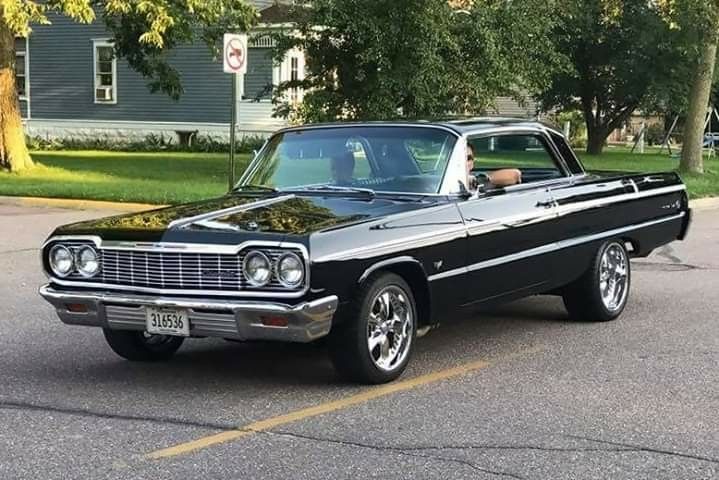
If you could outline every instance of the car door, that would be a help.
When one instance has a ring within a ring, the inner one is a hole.
[[[468,230],[467,255],[468,283],[466,305],[521,296],[542,290],[544,285],[551,283],[553,264],[552,248],[559,235],[556,228],[556,209],[550,188],[568,182],[569,176],[566,167],[551,148],[547,138],[542,131],[528,131],[470,137],[467,142],[474,148],[477,173],[490,173],[501,168],[517,168],[522,172],[523,180],[521,184],[499,188],[490,185],[471,198],[458,204]]]

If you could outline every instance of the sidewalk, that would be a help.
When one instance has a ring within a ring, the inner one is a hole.
[[[121,212],[136,212],[162,208],[164,205],[159,205],[136,203],[127,203],[103,201],[68,199],[62,199],[35,197],[22,197],[0,196],[0,204],[28,207],[55,208],[81,210],[107,210]]]

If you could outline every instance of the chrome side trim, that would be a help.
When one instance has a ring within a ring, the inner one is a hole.
[[[494,231],[534,224],[553,219],[557,217],[556,211],[553,206],[551,209],[547,209],[546,213],[533,212],[504,217],[500,219],[483,221],[468,225],[469,236],[474,236],[487,233]]]
[[[450,240],[464,235],[458,235],[459,231],[470,236],[547,221],[564,215],[611,204],[687,190],[684,185],[675,185],[636,193],[630,193],[594,200],[589,200],[576,204],[554,207],[541,215],[535,211],[502,218],[489,220],[463,226],[459,226],[434,232],[429,232],[406,238],[393,240],[334,253],[312,260],[317,263],[347,259],[375,254],[386,254],[424,246],[429,238],[438,241]],[[411,215],[413,211],[406,214]]]
[[[46,275],[53,284],[69,287],[80,287],[95,288],[119,291],[150,293],[164,295],[205,295],[215,297],[297,298],[303,296],[309,289],[311,282],[311,273],[308,250],[303,244],[288,242],[256,241],[247,241],[237,245],[192,244],[162,242],[152,243],[115,241],[107,241],[95,236],[74,236],[67,235],[51,237],[44,243],[42,253],[49,243],[66,240],[83,240],[92,241],[101,250],[127,250],[143,252],[194,253],[236,254],[245,249],[253,247],[263,247],[297,249],[302,253],[305,269],[305,284],[302,290],[290,292],[274,291],[245,290],[231,291],[171,289],[120,285],[95,282],[86,282],[60,279],[46,271]]]
[[[561,206],[555,203],[555,207],[543,214],[539,214],[536,212],[523,213],[499,219],[475,223],[468,226],[470,236],[503,229],[543,222],[561,216],[603,206],[649,197],[657,196],[686,190],[685,185],[674,185],[656,189],[633,193],[627,193],[593,200],[589,200],[579,203]]]
[[[642,223],[619,228],[599,233],[556,242],[512,254],[483,261],[464,267],[455,269],[429,276],[427,281],[433,281],[469,273],[475,271],[513,262],[519,260],[560,250],[578,245],[616,236],[634,230],[645,228],[679,219],[685,216],[686,212],[681,213],[667,217]]]
[[[559,205],[556,209],[557,215],[560,216],[602,206],[650,197],[658,196],[686,190],[686,185],[674,185],[665,187],[643,191],[622,194],[610,197],[584,201],[579,203],[567,205]]]
[[[194,216],[175,220],[169,223],[168,229],[179,228],[204,220],[209,220],[232,214],[263,207],[277,203],[289,200],[296,196],[290,194],[261,200],[216,211],[201,214]]]
[[[439,242],[447,241],[466,236],[466,230],[464,225],[444,229],[440,231],[427,232],[410,237],[399,238],[369,246],[363,246],[326,255],[313,260],[313,263],[320,263],[351,258],[356,258],[369,255],[380,255],[388,253],[393,253],[398,247],[403,250],[405,249],[418,248],[430,244],[435,244]]]

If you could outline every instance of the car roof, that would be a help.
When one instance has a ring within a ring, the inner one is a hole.
[[[501,117],[478,117],[474,118],[462,118],[439,120],[393,121],[378,121],[321,123],[290,127],[280,130],[280,132],[286,132],[310,129],[333,128],[368,126],[435,126],[451,130],[460,135],[471,133],[476,133],[510,127],[521,129],[546,129],[562,135],[554,126],[540,122],[521,118]]]

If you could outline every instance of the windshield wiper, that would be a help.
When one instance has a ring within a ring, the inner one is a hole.
[[[317,185],[313,186],[310,186],[292,189],[293,190],[282,190],[288,192],[309,192],[316,191],[323,192],[321,191],[335,192],[360,193],[368,195],[374,197],[376,194],[374,190],[366,188],[352,187],[341,186],[331,185]]]
[[[263,185],[249,184],[244,184],[246,185],[241,185],[234,188],[233,191],[253,191],[251,190],[259,191],[263,191],[277,193],[280,191],[276,188]]]

